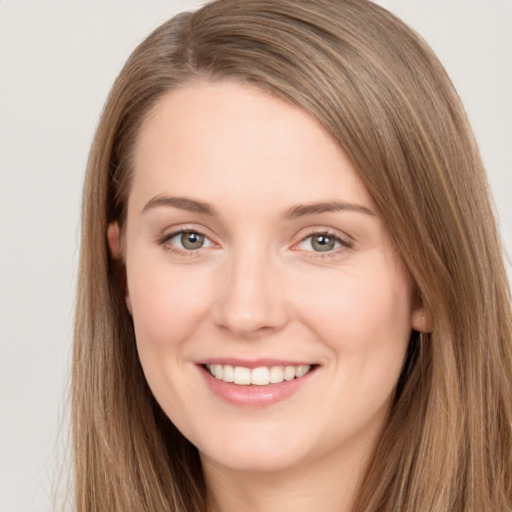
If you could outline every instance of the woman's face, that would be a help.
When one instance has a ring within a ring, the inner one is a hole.
[[[127,274],[127,305],[133,316],[139,356],[149,385],[165,413],[200,452],[204,463],[236,469],[277,470],[334,458],[357,457],[369,450],[383,425],[404,360],[411,329],[420,325],[422,310],[414,305],[410,283],[372,200],[344,154],[318,122],[303,111],[249,86],[226,82],[198,84],[169,92],[156,106],[143,125],[134,155],[134,171],[123,243]],[[118,243],[117,226],[110,226],[109,237],[114,252]]]

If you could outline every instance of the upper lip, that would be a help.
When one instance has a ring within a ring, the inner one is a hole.
[[[198,361],[197,364],[202,365],[212,365],[216,364],[225,365],[229,365],[235,367],[257,368],[261,367],[284,366],[290,366],[311,365],[316,364],[310,361],[303,361],[279,359],[267,358],[262,358],[249,360],[229,357],[230,358],[219,357],[215,357]]]

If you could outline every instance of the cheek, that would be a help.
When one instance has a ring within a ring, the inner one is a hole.
[[[405,351],[411,332],[411,311],[410,288],[405,272],[400,269],[386,267],[381,270],[376,265],[371,271],[348,273],[326,280],[323,286],[316,287],[323,293],[305,293],[307,307],[303,311],[308,315],[306,321],[317,331],[322,340],[341,356],[348,354],[359,354],[363,356],[380,353],[387,359],[390,353],[401,356]]]
[[[410,289],[405,273],[391,273],[388,267],[387,272],[346,273],[325,283],[324,292],[315,300],[309,300],[303,312],[308,315],[305,321],[323,343],[328,346],[331,354],[326,369],[334,393],[326,395],[323,406],[327,417],[334,410],[335,419],[326,425],[325,438],[338,436],[336,425],[344,425],[343,430],[347,435],[364,430],[366,426],[380,428],[386,414],[404,363],[411,330],[410,316],[411,312]]]
[[[198,327],[207,313],[210,294],[210,286],[204,275],[196,275],[192,272],[185,272],[178,270],[172,272],[165,268],[160,268],[156,265],[148,265],[149,270],[141,270],[137,268],[128,268],[128,291],[132,305],[134,326],[138,345],[142,348],[148,346],[156,350],[167,350],[171,347],[177,345],[191,335]]]
[[[201,327],[209,309],[207,303],[210,285],[205,281],[204,276],[193,276],[188,272],[178,269],[171,272],[167,265],[152,264],[128,267],[128,288],[133,310],[132,314],[139,358],[147,381],[155,397],[168,416],[180,427],[190,432],[200,420],[189,411],[188,398],[198,392],[190,378],[190,373],[187,343]]]

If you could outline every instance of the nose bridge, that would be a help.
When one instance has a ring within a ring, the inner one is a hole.
[[[221,294],[216,309],[216,320],[219,325],[229,330],[238,336],[251,336],[280,329],[286,322],[286,307],[282,289],[279,285],[277,258],[263,244],[251,243],[232,251],[226,262],[225,271],[221,277]]]

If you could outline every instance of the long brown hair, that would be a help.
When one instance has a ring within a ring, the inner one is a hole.
[[[343,149],[375,201],[432,322],[432,333],[414,333],[391,413],[360,486],[353,512],[440,512],[484,512],[512,510],[512,318],[510,294],[484,169],[461,102],[439,61],[424,42],[392,14],[365,0],[216,0],[196,12],[179,15],[155,30],[132,54],[113,86],[92,145],[84,189],[82,237],[73,367],[73,422],[76,506],[78,511],[204,512],[207,507],[198,451],[178,432],[156,403],[144,378],[137,355],[131,319],[124,304],[124,266],[109,255],[106,236],[109,222],[124,223],[132,169],[132,153],[142,121],[158,100],[171,89],[199,80],[234,80],[256,86],[304,109],[319,120]]]

